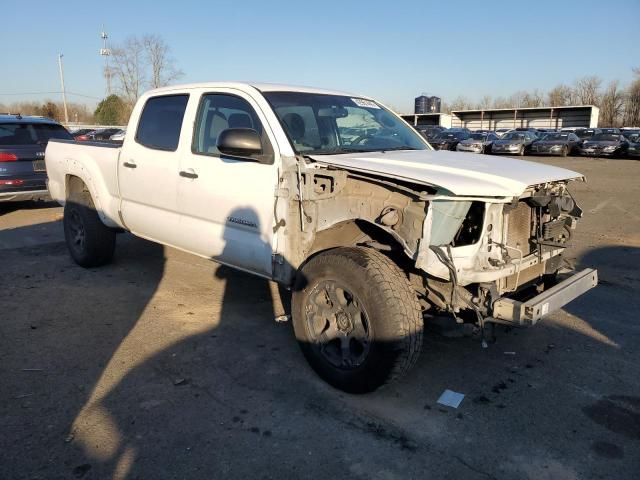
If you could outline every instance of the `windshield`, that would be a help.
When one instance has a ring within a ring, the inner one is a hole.
[[[18,123],[6,123],[0,124],[0,145],[31,145],[46,144],[50,138],[67,139],[73,139],[66,129],[60,125],[55,124],[37,123],[29,123],[22,122]]]
[[[577,130],[575,133],[578,137],[583,139],[586,138],[593,136],[596,133],[595,130]]]
[[[593,136],[592,136],[590,140],[595,141],[619,141],[620,139],[619,135],[602,133],[601,134],[597,134]]]
[[[517,132],[510,132],[505,134],[502,138],[504,140],[522,140],[525,138],[524,134]]]
[[[396,116],[373,101],[355,97],[297,92],[268,92],[263,95],[271,105],[296,152],[306,154],[334,154],[358,152],[400,150],[424,150],[429,149],[422,136]]]
[[[560,133],[548,133],[542,137],[543,140],[548,141],[564,141],[568,140],[569,135],[565,133],[566,134]]]

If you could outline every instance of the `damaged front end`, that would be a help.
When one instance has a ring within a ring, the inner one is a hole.
[[[278,245],[290,263],[293,272],[308,258],[321,251],[347,245],[375,248],[387,254],[408,274],[425,311],[451,313],[459,323],[471,322],[481,327],[487,322],[521,325],[533,324],[541,317],[559,308],[597,284],[597,272],[589,269],[564,281],[562,257],[582,212],[567,189],[569,180],[554,181],[529,187],[518,197],[461,196],[427,185],[381,175],[306,163],[301,158],[281,179],[281,191],[287,191],[288,204],[278,203],[276,211],[281,211],[287,234]],[[275,264],[276,279],[286,282],[287,274],[280,265]]]
[[[424,279],[428,301],[442,310],[450,312],[461,322],[469,318],[483,326],[485,321],[520,326],[533,324],[545,315],[561,307],[597,284],[597,272],[591,268],[563,280],[561,275],[565,270],[562,257],[582,212],[567,189],[567,182],[555,182],[529,187],[519,198],[477,199],[442,198],[432,200],[425,223],[423,241],[416,263],[417,268],[427,273]]]

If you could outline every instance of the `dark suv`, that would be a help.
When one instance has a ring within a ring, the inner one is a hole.
[[[47,178],[44,157],[45,148],[50,138],[69,139],[74,139],[65,128],[56,122],[47,118],[10,115],[0,115],[0,202],[18,200],[32,200],[42,198],[48,194],[46,182]]]

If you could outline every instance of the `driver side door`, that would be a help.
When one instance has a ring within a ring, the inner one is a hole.
[[[246,93],[230,89],[202,93],[192,119],[194,127],[191,148],[181,156],[180,175],[178,186],[178,207],[181,213],[180,229],[184,236],[183,247],[189,251],[231,266],[269,277],[272,275],[272,256],[274,240],[274,211],[275,193],[278,182],[277,155],[273,148],[274,142],[265,128],[266,122],[257,104]],[[251,128],[259,133],[265,156],[271,159],[271,164],[263,163],[256,158],[242,158],[222,154],[217,148],[217,141],[220,133],[229,128]]]

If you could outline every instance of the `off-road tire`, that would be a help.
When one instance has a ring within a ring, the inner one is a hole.
[[[110,262],[114,254],[116,234],[114,230],[104,225],[95,209],[90,193],[86,191],[72,193],[68,198],[64,208],[63,224],[66,243],[71,256],[78,265],[87,268],[102,266]]]
[[[406,276],[396,264],[378,251],[368,248],[340,247],[320,253],[307,262],[299,271],[292,298],[292,313],[294,330],[300,346],[308,362],[320,377],[336,388],[351,393],[365,393],[370,392],[401,377],[416,363],[422,347],[423,321],[421,310],[415,291]],[[339,368],[330,363],[320,351],[319,344],[314,339],[307,312],[313,307],[310,295],[320,285],[333,279],[346,286],[358,300],[366,314],[371,339],[367,355],[358,367]]]

